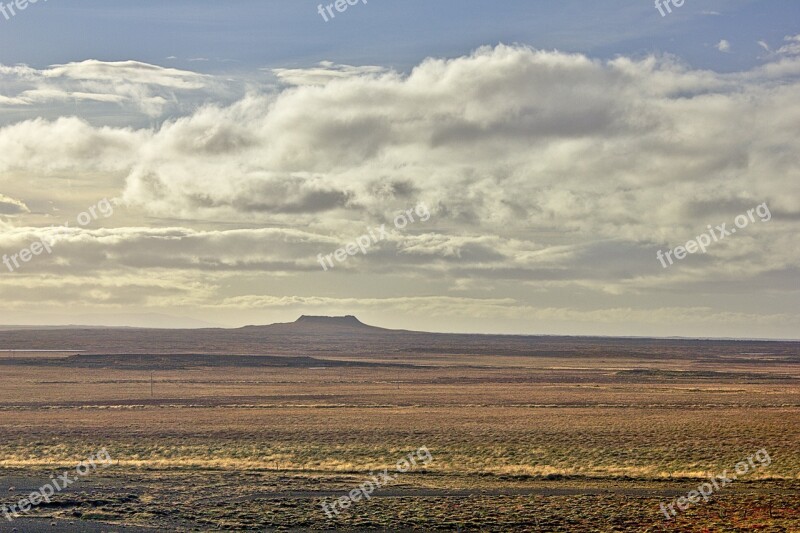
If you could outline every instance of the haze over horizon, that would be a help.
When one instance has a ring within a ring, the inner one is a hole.
[[[151,0],[110,8],[96,0],[35,3],[0,26],[0,255],[10,257],[36,242],[53,241],[52,249],[13,269],[0,263],[1,325],[233,326],[291,321],[301,314],[358,316],[363,322],[387,328],[450,332],[668,337],[795,338],[800,330],[800,100],[800,4],[785,1],[762,4],[750,0],[689,2],[663,18],[650,2],[590,5],[572,0],[551,5],[510,2],[501,9],[478,1],[355,5],[326,23],[313,3],[235,2],[198,5],[182,0],[165,5]],[[761,205],[770,214],[664,269],[657,256]],[[385,224],[389,234],[325,270],[319,260]],[[395,216],[421,206],[429,213],[397,229]]]

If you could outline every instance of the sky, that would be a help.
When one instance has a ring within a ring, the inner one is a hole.
[[[21,10],[2,1],[0,24],[0,324],[78,324],[170,327],[237,326],[294,320],[300,314],[353,315],[373,325],[431,331],[536,334],[769,338],[799,338],[800,306],[800,4],[792,1],[694,1],[658,7],[652,1],[354,1],[342,11],[315,2],[262,0],[192,1],[40,0]]]

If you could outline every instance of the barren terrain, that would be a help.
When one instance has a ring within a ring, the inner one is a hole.
[[[0,352],[0,490],[10,505],[47,481],[50,473],[70,468],[104,446],[115,464],[81,480],[12,525],[3,519],[0,531],[59,525],[64,530],[113,523],[107,531],[313,530],[570,531],[800,531],[800,343],[447,335],[386,331],[349,323],[310,323],[229,330],[34,330],[0,331],[0,349],[33,351]],[[340,497],[422,445],[431,451],[433,462],[400,475],[395,482],[329,519],[319,504]],[[767,449],[772,461],[718,491],[709,502],[692,505],[669,523],[658,507],[696,488],[706,478],[728,471],[759,449]]]

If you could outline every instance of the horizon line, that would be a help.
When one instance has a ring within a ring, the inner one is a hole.
[[[677,335],[667,336],[639,335],[564,334],[552,333],[505,333],[449,331],[432,331],[401,329],[397,329],[381,326],[375,326],[362,321],[355,314],[337,315],[309,315],[301,314],[294,321],[286,322],[275,322],[267,324],[246,324],[239,326],[166,327],[117,325],[113,326],[101,325],[57,324],[44,325],[40,324],[0,324],[0,331],[4,331],[24,329],[30,330],[45,329],[125,329],[175,331],[227,330],[231,331],[251,327],[268,327],[273,325],[294,324],[302,317],[341,318],[352,317],[364,326],[396,332],[402,332],[444,335],[469,335],[492,336],[521,337],[593,338],[608,339],[690,340],[695,341],[746,341],[769,342],[800,342],[800,338],[740,337],[697,337]]]

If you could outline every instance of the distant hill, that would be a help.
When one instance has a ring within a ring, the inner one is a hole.
[[[302,315],[296,321],[288,323],[279,323],[268,325],[251,325],[238,329],[250,332],[259,331],[268,334],[301,334],[305,335],[334,334],[385,334],[400,330],[393,330],[366,325],[353,315],[339,316],[324,316]]]

